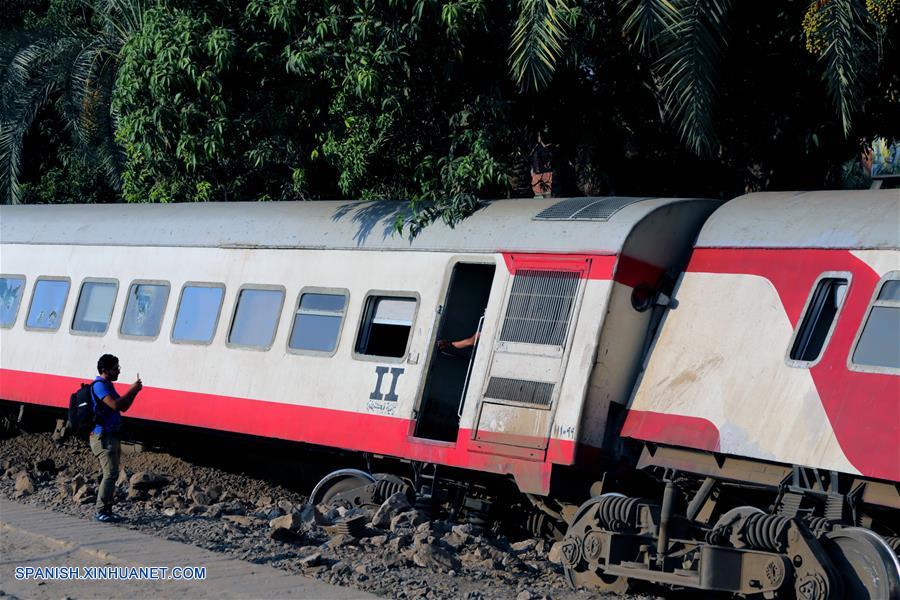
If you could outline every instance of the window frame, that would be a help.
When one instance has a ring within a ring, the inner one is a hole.
[[[892,375],[900,375],[900,368],[896,368],[873,365],[866,365],[853,362],[853,357],[873,309],[877,306],[884,306],[900,309],[900,301],[883,300],[879,301],[878,298],[885,283],[892,280],[900,280],[900,270],[887,271],[878,281],[867,305],[866,310],[854,336],[846,361],[847,370],[859,372]]]
[[[9,325],[4,325],[0,324],[0,329],[12,329],[15,325],[17,323],[18,315],[24,302],[28,283],[27,276],[23,274],[0,274],[0,278],[13,279],[21,279],[23,283],[22,293],[16,305],[12,320]]]
[[[353,343],[352,358],[361,361],[399,364],[404,362],[409,355],[416,323],[421,305],[421,297],[419,292],[376,289],[372,289],[365,294],[360,312]],[[402,357],[391,357],[358,353],[357,349],[363,325],[370,318],[373,310],[369,303],[370,299],[376,297],[401,298],[412,298],[415,302],[410,331]]]
[[[301,288],[298,294],[294,309],[291,315],[291,323],[285,343],[286,352],[290,354],[326,357],[331,357],[336,354],[340,346],[344,326],[347,320],[350,307],[350,291],[345,288],[324,287],[316,286],[306,286]],[[333,350],[329,352],[292,348],[290,344],[296,324],[295,317],[300,309],[300,305],[303,295],[308,293],[315,294],[342,296],[345,298],[345,303]]]
[[[169,338],[170,343],[184,345],[207,346],[211,345],[214,341],[218,332],[218,328],[222,313],[224,312],[227,289],[225,283],[217,282],[187,281],[181,286]],[[213,334],[209,341],[205,342],[201,341],[176,339],[174,333],[182,303],[184,291],[187,287],[218,288],[222,290],[222,298],[215,319],[213,329]]]
[[[838,322],[848,301],[853,285],[853,274],[848,271],[824,271],[818,275],[811,285],[804,305],[790,338],[785,352],[784,359],[787,366],[794,368],[809,369],[820,363],[827,351]],[[807,361],[791,358],[791,354],[804,323],[808,311],[821,283],[825,279],[846,279],[847,285],[844,300],[838,308],[828,330],[820,351],[815,360]]]
[[[40,276],[36,278],[31,291],[31,295],[29,299],[29,306],[25,316],[23,326],[26,331],[42,332],[47,333],[54,333],[60,330],[65,316],[65,311],[68,306],[68,298],[71,293],[71,278],[67,276]],[[49,328],[33,327],[28,325],[28,316],[31,312],[38,283],[45,280],[48,281],[62,281],[67,282],[69,286],[65,299],[61,308],[59,323],[56,328]]]
[[[281,317],[283,312],[286,298],[286,289],[283,285],[263,284],[242,284],[238,289],[235,297],[231,316],[225,337],[225,344],[227,348],[263,352],[267,352],[274,346],[279,330]],[[242,292],[248,289],[252,290],[275,291],[281,291],[281,300],[279,308],[277,312],[272,338],[266,347],[232,343],[230,340],[230,335],[234,324],[238,309]]]
[[[130,282],[127,290],[125,303],[122,309],[122,314],[118,331],[118,337],[122,339],[151,342],[156,341],[162,332],[168,306],[168,301],[171,296],[171,282],[167,280],[143,279],[135,279]],[[168,289],[165,305],[162,312],[157,333],[153,336],[140,336],[123,333],[124,324],[127,313],[128,302],[131,288],[136,285],[165,285]]]
[[[119,279],[110,278],[86,277],[82,281],[80,285],[74,311],[70,320],[69,333],[73,335],[96,337],[103,337],[108,333],[112,322],[112,318],[118,301]],[[77,330],[74,329],[75,320],[78,308],[84,289],[85,283],[111,283],[115,285],[114,300],[108,316],[105,329],[101,332],[92,332]]]

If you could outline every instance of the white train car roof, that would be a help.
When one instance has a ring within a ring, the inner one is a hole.
[[[752,193],[729,201],[713,213],[700,232],[696,247],[801,248],[900,249],[900,189],[888,190],[789,192]]]
[[[488,203],[453,229],[442,223],[432,224],[412,241],[392,231],[396,216],[408,214],[408,203],[393,201],[322,201],[270,203],[248,202],[221,203],[3,206],[0,211],[0,239],[5,244],[48,244],[246,248],[251,247],[488,252],[498,251],[619,253],[633,229],[644,219],[657,211],[677,210],[678,206],[694,202],[708,204],[708,200],[661,198],[600,197],[596,198],[495,200]]]

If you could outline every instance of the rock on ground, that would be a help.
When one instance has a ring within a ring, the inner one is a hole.
[[[393,598],[457,599],[523,599],[551,598],[555,600],[586,600],[597,595],[568,588],[560,566],[550,561],[558,556],[543,540],[509,540],[472,527],[432,519],[411,508],[405,498],[391,496],[379,508],[340,510],[325,508],[328,518],[304,502],[307,498],[297,489],[271,481],[265,473],[245,472],[186,460],[165,453],[148,450],[122,455],[123,470],[117,486],[115,511],[124,519],[121,525],[229,555]],[[32,490],[17,500],[90,519],[93,511],[92,501],[99,478],[99,465],[84,443],[69,439],[58,445],[49,434],[22,434],[0,441],[0,471],[11,474],[0,480],[0,495],[11,498],[31,484]],[[36,461],[53,460],[53,471],[46,462],[35,470]],[[314,482],[304,482],[304,491],[311,489]]]

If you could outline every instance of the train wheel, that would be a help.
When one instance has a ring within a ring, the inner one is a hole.
[[[827,540],[824,545],[831,560],[843,579],[845,597],[857,600],[896,599],[900,598],[900,563],[897,556],[882,538],[870,530],[857,527],[852,527],[834,530],[826,535]]]
[[[585,559],[585,555],[591,555],[591,549],[582,547],[587,544],[581,540],[590,540],[590,531],[599,530],[597,514],[598,504],[604,496],[621,496],[621,494],[610,493],[598,497],[592,498],[581,505],[573,518],[571,523],[562,542],[562,559],[566,578],[573,587],[582,586],[599,592],[621,594],[627,593],[631,587],[628,579],[624,577],[607,575],[598,567],[594,567]]]
[[[315,506],[322,504],[328,504],[336,495],[361,487],[365,486],[376,481],[374,477],[368,473],[355,469],[340,469],[327,475],[319,481],[311,493],[309,503]]]

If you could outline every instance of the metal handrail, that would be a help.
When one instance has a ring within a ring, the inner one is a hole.
[[[472,351],[469,362],[462,392],[458,405],[458,409],[457,414],[458,418],[461,418],[464,405],[465,395],[466,395],[476,352],[476,350],[480,340],[480,334],[483,325],[484,315],[482,315],[479,320],[476,332],[479,334],[472,348]]]

